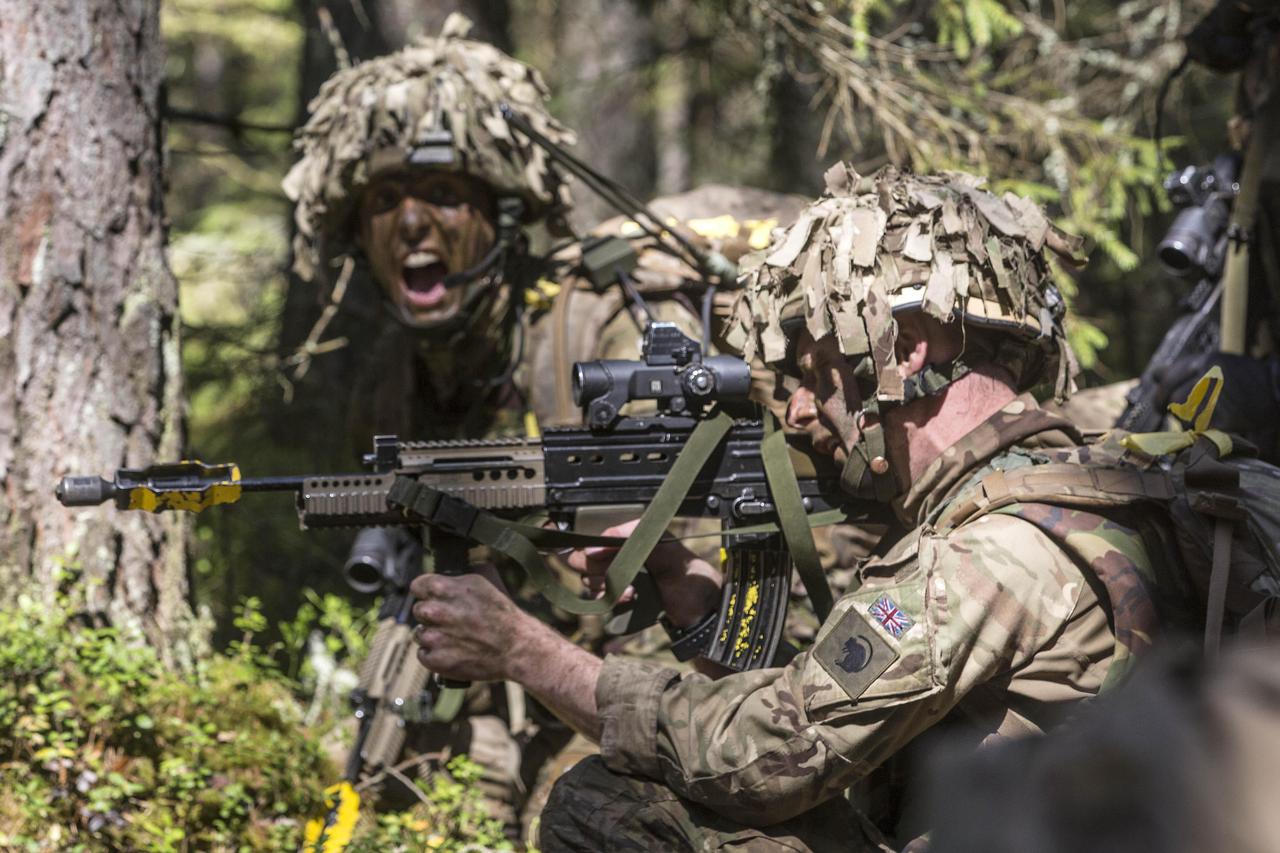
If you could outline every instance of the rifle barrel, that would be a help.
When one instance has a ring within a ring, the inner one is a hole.
[[[300,491],[306,476],[293,475],[291,476],[275,476],[243,478],[238,482],[243,492],[266,492],[289,491]]]

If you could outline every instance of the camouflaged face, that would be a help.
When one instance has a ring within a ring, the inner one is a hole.
[[[566,177],[548,155],[508,124],[499,109],[505,102],[552,142],[568,146],[575,138],[546,111],[547,88],[536,71],[487,44],[463,39],[471,24],[459,14],[450,15],[438,37],[423,39],[404,49],[339,72],[327,81],[309,107],[311,116],[294,141],[302,155],[285,179],[283,189],[296,206],[295,270],[308,280],[347,236],[350,212],[361,188],[370,180],[372,155],[402,152],[405,158],[444,130],[452,136],[452,163],[438,165],[484,180],[496,193],[520,195],[525,200],[527,221],[559,214],[570,206]]]
[[[1012,333],[1012,338],[1036,343],[1011,348],[1002,346],[995,356],[1013,369],[1022,388],[1053,377],[1059,397],[1067,394],[1075,368],[1062,325],[1064,306],[1051,281],[1048,253],[1074,260],[1080,242],[1055,228],[1035,202],[1008,193],[999,198],[982,188],[984,179],[956,171],[921,177],[887,167],[865,178],[844,164],[837,164],[826,174],[827,190],[764,252],[744,263],[743,287],[730,322],[728,341],[749,360],[758,355],[771,364],[784,360],[800,319],[815,339],[835,334],[844,354],[872,356],[881,401],[903,400],[904,387],[894,362],[895,311],[917,308],[946,323],[958,317],[967,324]]]

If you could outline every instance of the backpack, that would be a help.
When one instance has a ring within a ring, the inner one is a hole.
[[[1216,657],[1224,633],[1254,638],[1280,634],[1280,469],[1256,458],[1256,449],[1244,441],[1207,428],[1221,385],[1221,373],[1212,371],[1196,386],[1187,402],[1169,408],[1194,424],[1189,432],[1145,434],[1111,431],[1098,442],[1048,457],[1048,461],[986,475],[945,509],[935,527],[941,531],[952,530],[994,511],[1025,518],[1063,545],[1062,525],[1054,526],[1045,506],[1093,511],[1105,518],[1109,510],[1131,509],[1160,515],[1182,573],[1179,580],[1203,610],[1206,655]],[[1115,611],[1117,639],[1134,597],[1131,582],[1116,583],[1098,572]]]

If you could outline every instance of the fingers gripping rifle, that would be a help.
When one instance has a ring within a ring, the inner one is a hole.
[[[790,584],[791,560],[783,559],[783,533],[792,553],[804,559],[801,576],[821,617],[830,609],[831,597],[813,551],[810,524],[844,518],[836,470],[820,470],[813,458],[787,444],[774,423],[745,401],[750,382],[748,365],[728,356],[702,357],[699,345],[670,324],[654,323],[647,333],[642,361],[608,360],[575,364],[574,393],[586,416],[587,427],[549,429],[539,438],[419,442],[379,435],[360,472],[242,479],[236,466],[188,462],[117,471],[114,478],[68,476],[57,486],[57,498],[67,506],[89,506],[111,501],[122,509],[201,511],[209,506],[236,502],[245,492],[294,492],[302,528],[411,525],[422,527],[439,571],[464,571],[467,543],[483,544],[521,565],[550,602],[573,613],[605,613],[629,585],[674,515],[720,518],[727,547],[725,593],[705,655],[735,670],[771,665],[779,648]],[[558,583],[540,559],[539,550],[621,543],[602,600],[588,601]],[[597,508],[623,506],[645,511],[639,526],[625,542],[571,533],[575,520]],[[631,417],[622,411],[626,402],[656,400],[657,414]],[[555,524],[528,523],[536,515]]]

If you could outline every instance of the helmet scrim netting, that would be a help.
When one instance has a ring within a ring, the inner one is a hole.
[[[827,171],[827,191],[769,246],[744,265],[743,285],[729,322],[728,343],[750,360],[758,356],[770,364],[786,360],[789,340],[783,325],[802,320],[815,341],[832,333],[848,356],[870,356],[880,401],[903,401],[904,383],[895,364],[896,327],[892,311],[915,307],[946,323],[958,318],[965,324],[1007,332],[1016,346],[1001,346],[998,359],[1012,371],[1021,390],[1052,379],[1057,397],[1068,395],[1076,368],[1062,324],[1065,308],[1052,280],[1049,253],[1076,264],[1080,241],[1057,229],[1035,202],[1007,192],[1002,198],[982,189],[983,179],[957,171],[919,177],[888,166],[865,178],[843,163]]]
[[[548,92],[538,72],[489,45],[463,38],[471,25],[462,15],[451,15],[437,37],[427,37],[395,53],[340,71],[327,80],[309,106],[311,115],[294,140],[302,155],[282,183],[286,194],[296,204],[295,271],[310,280],[329,255],[348,249],[351,212],[362,188],[369,181],[371,155],[389,150],[403,151],[406,157],[434,134],[447,130],[452,137],[453,163],[445,167],[480,179],[499,195],[519,195],[524,201],[526,222],[561,215],[571,204],[565,176],[547,154],[508,124],[499,108],[505,103],[556,144],[571,145],[575,137],[546,111]]]

